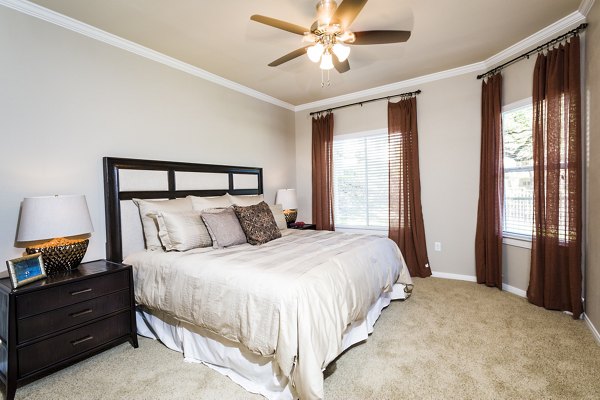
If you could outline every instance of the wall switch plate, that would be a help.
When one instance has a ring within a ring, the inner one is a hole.
[[[434,246],[435,251],[441,252],[442,250],[442,246],[441,242],[436,242],[435,241]]]

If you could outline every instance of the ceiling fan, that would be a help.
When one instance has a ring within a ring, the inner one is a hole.
[[[320,69],[329,70],[335,68],[338,72],[343,73],[350,70],[348,59],[350,49],[346,44],[360,45],[384,44],[406,42],[411,35],[411,31],[389,30],[377,30],[357,32],[353,32],[348,29],[367,2],[367,0],[343,0],[339,5],[333,0],[321,0],[316,4],[317,14],[317,19],[312,25],[310,29],[284,21],[260,15],[252,15],[251,20],[299,35],[303,36],[304,46],[281,57],[267,65],[274,67],[296,58],[306,53],[311,61],[316,63],[320,61]]]

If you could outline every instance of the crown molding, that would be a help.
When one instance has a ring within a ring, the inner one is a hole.
[[[566,30],[572,29],[585,21],[586,17],[578,10],[577,10],[563,18],[537,32],[489,58],[484,61],[485,69],[490,69],[508,59],[526,51],[527,50],[538,45],[539,43],[550,39],[554,36]]]
[[[353,101],[426,83],[490,69],[494,66],[513,56],[530,48],[560,32],[574,27],[585,20],[587,15],[594,4],[595,0],[582,0],[578,10],[502,51],[483,61],[411,79],[317,101],[296,106],[271,96],[227,79],[115,35],[25,0],[0,0],[1,5],[81,34],[184,72],[238,92],[286,109],[297,112],[313,108],[330,106],[340,102]]]
[[[572,29],[584,21],[595,0],[583,0],[578,10],[572,13],[515,44],[483,61],[465,66],[423,76],[378,87],[299,105],[294,108],[296,112],[314,108],[320,108],[334,105],[334,104],[347,101],[356,101],[371,96],[381,95],[388,92],[439,80],[457,76],[474,72],[480,72],[488,70],[510,58],[515,56],[565,30]]]
[[[376,87],[343,95],[338,96],[299,105],[294,108],[296,112],[319,107],[330,106],[342,102],[350,101],[383,94],[415,86],[426,83],[466,74],[480,71],[486,68],[484,64],[480,62],[456,68],[430,74],[410,79]]]
[[[38,5],[25,0],[0,0],[0,4],[14,10],[62,27],[129,52],[133,53],[216,84],[280,107],[294,111],[293,105],[268,95],[199,68],[115,35]]]
[[[595,0],[582,0],[578,10],[582,15],[587,17],[587,16],[589,13],[594,4]]]

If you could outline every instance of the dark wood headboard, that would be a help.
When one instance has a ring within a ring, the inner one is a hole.
[[[104,185],[106,232],[106,254],[107,260],[118,262],[123,261],[122,242],[121,209],[121,201],[135,198],[146,199],[171,199],[185,197],[189,195],[200,196],[216,196],[223,195],[228,192],[233,195],[263,194],[263,177],[262,168],[245,167],[190,163],[120,158],[103,157],[104,171]],[[147,190],[121,191],[118,172],[122,170],[155,171],[165,171],[167,174],[168,190]],[[229,188],[216,190],[197,189],[177,190],[176,172],[188,172],[228,174]],[[234,175],[256,175],[258,188],[254,189],[234,189]]]

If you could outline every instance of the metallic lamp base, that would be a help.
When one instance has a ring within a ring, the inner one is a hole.
[[[34,254],[39,253],[42,255],[47,275],[51,275],[75,269],[79,266],[86,252],[89,242],[88,238],[81,241],[65,245],[42,247],[30,247],[26,248],[27,254]]]
[[[288,210],[284,210],[284,212],[285,218],[287,223],[290,224],[295,222],[297,218],[297,209],[286,209]]]

